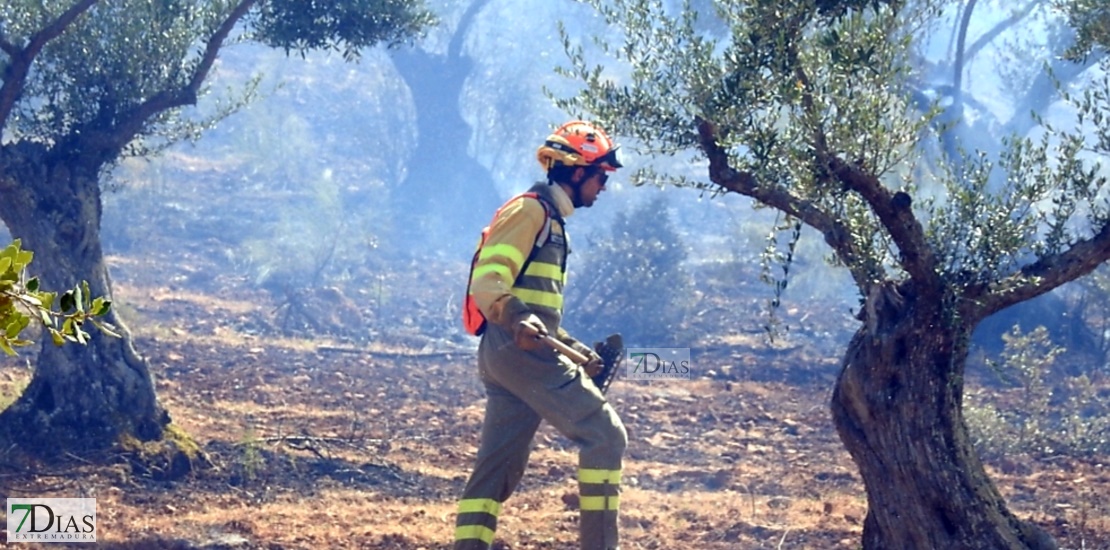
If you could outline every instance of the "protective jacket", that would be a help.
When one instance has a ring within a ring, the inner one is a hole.
[[[561,327],[563,304],[563,289],[567,281],[566,265],[570,249],[569,238],[565,230],[565,218],[575,211],[569,197],[558,187],[538,182],[529,190],[548,203],[547,209],[536,200],[519,196],[502,208],[501,213],[491,224],[489,236],[481,249],[470,283],[471,295],[489,323],[499,325],[510,332],[514,324],[533,312],[543,321],[549,333],[586,355],[593,353],[590,348],[572,337]],[[532,256],[523,274],[520,270],[534,250],[536,235],[545,232],[544,224],[551,224],[546,241]]]

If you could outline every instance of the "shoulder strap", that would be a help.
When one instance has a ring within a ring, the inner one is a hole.
[[[539,232],[537,234],[536,239],[532,248],[521,267],[520,271],[518,275],[518,279],[523,276],[527,268],[538,252],[547,242],[551,235],[551,231],[553,219],[561,219],[556,208],[552,205],[546,199],[535,192],[526,192],[519,196],[536,199],[544,209],[544,221]],[[563,268],[565,269],[565,260]]]
[[[557,210],[545,199],[535,192],[523,193],[523,196],[536,199],[544,209],[545,216],[543,225],[538,233],[534,244],[533,251],[544,245],[547,241],[551,234],[552,218],[558,217]]]
[[[538,235],[532,250],[521,269],[521,275],[541,247],[545,245],[550,237],[553,222],[557,221],[564,230],[563,235],[566,239],[565,227],[565,223],[556,206],[550,202],[547,198],[535,192],[529,192],[522,194],[525,196],[535,198],[541,205],[544,209],[545,215],[545,221]],[[564,244],[563,253],[560,263],[561,270],[565,273],[567,265],[567,256],[569,253],[569,244]]]

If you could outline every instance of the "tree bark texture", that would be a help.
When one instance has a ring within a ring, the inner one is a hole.
[[[942,297],[920,293],[909,286],[880,285],[867,299],[861,318],[865,321],[848,346],[831,405],[834,421],[841,439],[858,467],[866,487],[869,511],[864,524],[863,549],[1025,550],[1056,549],[1056,544],[1040,528],[1015,518],[988,477],[970,441],[962,416],[963,375],[967,349],[965,333],[943,314]]]
[[[68,450],[76,453],[111,447],[127,435],[146,442],[160,439],[171,418],[158,402],[148,364],[133,348],[131,335],[112,311],[104,320],[114,325],[122,337],[116,338],[89,327],[91,338],[87,345],[67,344],[59,348],[45,335],[31,382],[17,402],[0,414],[0,435],[32,452]],[[41,145],[24,143],[0,149],[0,216],[14,237],[22,239],[24,248],[35,252],[31,268],[40,279],[44,289],[61,292],[86,280],[93,296],[111,297],[111,284],[100,242],[99,231],[101,205],[96,162],[80,158],[55,158]]]

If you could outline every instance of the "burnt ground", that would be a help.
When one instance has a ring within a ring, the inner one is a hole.
[[[318,290],[276,295],[215,262],[211,242],[173,243],[152,238],[144,248],[110,256],[118,311],[128,323],[155,376],[160,397],[176,423],[199,441],[211,465],[177,481],[159,481],[120,464],[93,468],[74,455],[66,464],[28,470],[0,467],[0,494],[33,496],[89,496],[97,498],[101,548],[446,549],[453,535],[454,506],[475,452],[483,404],[470,339],[445,334],[454,314],[430,323],[403,313],[430,310],[442,302],[434,289],[455,286],[464,267],[415,264],[381,277],[421,280],[433,295],[394,295],[389,310],[361,291]],[[800,304],[781,312],[797,329],[771,344],[752,320],[768,291],[763,287],[699,309],[689,328],[703,338],[693,348],[694,380],[649,383],[617,380],[609,395],[630,431],[622,499],[624,549],[857,549],[867,504],[862,483],[830,420],[827,403],[851,318],[817,303]],[[1017,453],[987,464],[1013,510],[1054,534],[1064,549],[1110,549],[1110,465],[1105,457],[1041,457]],[[498,549],[573,549],[576,535],[574,447],[546,425],[537,436],[532,460],[521,487],[505,506],[498,532]],[[0,397],[16,392],[30,374],[23,358],[0,361]],[[366,338],[320,336],[352,320],[367,323]],[[696,277],[707,290],[737,276],[706,267]],[[1022,397],[1014,388],[993,391],[999,407],[1018,406]]]
[[[475,451],[483,401],[472,353],[443,341],[384,337],[371,344],[267,335],[258,329],[277,323],[273,301],[214,279],[211,293],[148,282],[176,279],[167,273],[149,279],[136,261],[114,258],[121,275],[116,292],[158,381],[160,396],[178,424],[201,442],[212,466],[177,481],[157,481],[125,467],[91,468],[75,460],[67,467],[34,472],[4,471],[1,483],[10,495],[96,496],[103,548],[447,548],[452,535],[453,507]],[[630,430],[621,521],[627,548],[856,548],[867,505],[862,485],[830,422],[826,406],[837,359],[794,336],[774,346],[755,331],[735,334],[693,352],[699,375],[689,382],[616,382],[610,396]],[[1110,472],[1101,459],[1011,457],[990,468],[1014,510],[1047,528],[1067,548],[1110,548]],[[552,429],[542,427],[525,481],[506,506],[499,532],[501,548],[573,548],[576,516],[573,506],[575,449]],[[0,373],[9,385],[29,374],[17,361],[7,361]],[[173,262],[151,270],[178,270]]]

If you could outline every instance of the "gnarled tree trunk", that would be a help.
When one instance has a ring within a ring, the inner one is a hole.
[[[0,436],[35,454],[50,456],[62,450],[80,454],[107,448],[134,446],[136,442],[160,441],[171,418],[158,402],[147,362],[133,349],[131,336],[119,318],[110,312],[104,319],[118,328],[119,339],[90,327],[91,340],[85,346],[74,344],[57,347],[46,337],[36,362],[32,380],[19,399],[0,415]],[[101,206],[96,164],[81,158],[50,158],[46,149],[38,145],[24,144],[0,150],[0,215],[14,237],[22,239],[24,248],[35,252],[32,268],[45,289],[60,291],[71,288],[85,279],[93,296],[111,297],[111,285],[99,238]],[[172,465],[174,469],[189,468],[175,455],[162,467]]]
[[[439,54],[417,49],[395,51],[393,55],[396,69],[410,90],[416,113],[417,145],[410,161],[406,178],[392,194],[399,236],[405,243],[417,243],[424,250],[454,249],[450,254],[457,258],[459,249],[471,253],[480,228],[488,223],[490,214],[501,202],[491,173],[468,153],[473,130],[463,117],[460,104],[463,89],[475,63],[462,50],[463,42],[478,14],[490,0],[474,0],[467,8],[452,36],[446,53]]]
[[[920,293],[916,288],[886,285],[869,296],[863,315],[864,324],[849,343],[831,405],[838,433],[858,467],[866,487],[869,511],[864,524],[863,547],[870,550],[909,549],[1041,550],[1057,548],[1054,542],[1040,528],[1015,518],[987,475],[969,439],[962,415],[961,400],[968,330],[949,326],[956,321],[944,315],[940,293]]]

